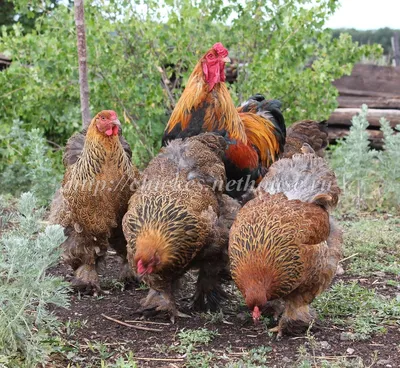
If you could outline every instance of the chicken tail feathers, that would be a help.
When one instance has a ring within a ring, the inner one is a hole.
[[[265,192],[271,194],[282,193],[286,195],[289,200],[300,200],[304,202],[314,203],[328,210],[335,208],[338,201],[340,192],[334,172],[329,167],[327,163],[324,159],[309,151],[310,147],[308,144],[304,144],[301,149],[307,153],[299,154],[294,154],[291,158],[281,159],[274,163],[269,169],[268,173],[259,186],[256,193]]]
[[[286,136],[286,129],[285,120],[281,111],[282,103],[278,100],[274,99],[272,100],[268,100],[261,94],[256,94],[252,96],[244,103],[238,109],[239,112],[251,112],[256,114],[271,122],[274,127],[274,133],[279,144],[280,151],[283,152]]]

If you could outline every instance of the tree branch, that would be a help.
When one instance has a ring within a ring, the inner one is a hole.
[[[83,128],[87,127],[90,123],[91,118],[90,114],[89,105],[89,91],[87,69],[87,60],[86,37],[85,29],[84,6],[84,0],[74,0],[75,16],[75,22],[77,37],[77,48],[78,52],[79,72],[80,96],[81,105],[82,121]]]

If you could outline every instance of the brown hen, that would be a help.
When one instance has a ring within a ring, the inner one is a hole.
[[[284,158],[291,158],[295,153],[300,153],[303,143],[307,143],[315,152],[317,156],[324,157],[324,150],[328,144],[328,133],[326,121],[319,122],[312,120],[303,120],[293,123],[287,130],[287,135],[283,153],[281,157]]]
[[[75,276],[73,283],[75,287],[88,291],[100,291],[99,279],[96,268],[106,252],[108,245],[112,245],[125,260],[125,264],[122,269],[125,277],[129,268],[126,263],[126,243],[122,231],[122,218],[127,209],[129,199],[135,186],[134,180],[138,178],[138,172],[131,162],[131,152],[129,146],[120,134],[120,123],[115,112],[111,110],[106,110],[97,114],[92,121],[87,130],[72,136],[67,143],[63,161],[66,169],[61,189],[57,192],[52,204],[50,222],[58,223],[65,227],[65,233],[68,237],[63,246],[63,260],[73,268]]]
[[[220,215],[220,207],[227,199],[222,194],[226,180],[222,158],[226,145],[225,140],[220,136],[208,133],[183,140],[178,139],[172,142],[155,157],[143,173],[143,183],[129,201],[129,209],[123,220],[123,228],[128,244],[128,259],[131,266],[145,281],[151,288],[147,298],[142,301],[143,312],[156,311],[168,311],[173,322],[176,316],[184,316],[177,310],[174,294],[179,279],[188,270],[195,267],[200,269],[193,303],[195,307],[217,309],[219,299],[224,295],[219,283],[227,265],[228,227]]]
[[[246,204],[239,212],[230,232],[229,249],[232,276],[252,313],[255,323],[260,317],[262,311],[269,301],[280,300],[284,303],[285,309],[277,327],[273,329],[280,337],[284,331],[295,332],[308,325],[315,318],[309,306],[313,299],[328,287],[335,273],[341,254],[342,234],[334,223],[328,211],[336,206],[340,192],[334,175],[323,158],[317,157],[314,153],[294,154],[291,159],[281,159],[273,164],[257,190],[257,197]],[[306,152],[313,152],[310,146],[306,144],[302,149]]]

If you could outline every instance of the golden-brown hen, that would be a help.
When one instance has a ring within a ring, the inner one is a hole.
[[[281,159],[273,164],[257,189],[257,197],[247,203],[239,212],[230,232],[229,249],[232,277],[245,299],[247,305],[252,311],[253,318],[256,322],[269,301],[282,300],[285,305],[283,315],[274,331],[280,336],[284,331],[295,332],[298,328],[307,326],[313,318],[309,305],[315,297],[328,287],[335,273],[338,262],[341,256],[341,232],[335,225],[328,212],[332,208],[336,206],[340,192],[334,174],[329,168],[323,158],[317,157],[309,145],[305,144],[302,151],[313,153],[296,154],[290,159]]]
[[[75,277],[72,284],[78,288],[82,288],[88,291],[100,291],[99,279],[96,269],[99,262],[103,257],[109,245],[113,246],[126,261],[126,243],[122,231],[122,218],[126,211],[138,174],[131,162],[131,155],[129,146],[120,134],[120,123],[116,113],[111,110],[105,110],[96,115],[86,131],[76,134],[69,139],[64,156],[64,163],[66,170],[61,189],[57,192],[52,204],[50,222],[58,223],[65,227],[65,232],[68,237],[63,246],[63,260],[74,269]],[[124,266],[125,271],[130,268]]]
[[[181,314],[177,309],[173,295],[178,281],[183,274],[190,269],[196,267],[200,269],[194,300],[195,307],[216,309],[219,298],[223,293],[219,283],[227,263],[228,233],[220,216],[220,206],[224,199],[222,195],[226,179],[222,156],[227,144],[221,136],[208,133],[183,140],[178,139],[172,142],[155,157],[143,173],[143,183],[129,201],[129,209],[123,220],[123,228],[128,244],[128,260],[132,267],[149,285],[151,289],[146,299],[142,301],[143,311],[156,310],[169,312],[172,321]]]

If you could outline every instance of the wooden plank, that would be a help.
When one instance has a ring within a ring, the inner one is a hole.
[[[360,108],[362,104],[367,104],[369,108],[380,109],[400,109],[400,97],[398,98],[390,97],[392,98],[383,97],[361,96],[350,96],[342,95],[337,98],[339,108]]]
[[[380,92],[372,91],[360,90],[344,88],[339,89],[339,94],[342,96],[359,96],[366,97],[364,96],[372,97],[393,98],[400,98],[400,95],[387,92]]]
[[[400,68],[396,68],[389,66],[382,66],[367,64],[356,64],[354,67],[351,75],[343,77],[333,83],[338,89],[340,94],[348,94],[348,91],[363,91],[365,96],[377,96],[377,94],[382,94],[382,96],[392,95],[395,96],[400,96]]]
[[[400,110],[388,109],[369,109],[367,117],[371,127],[379,127],[380,125],[379,120],[383,117],[387,119],[392,127],[394,127],[398,124],[400,124]],[[328,125],[337,125],[350,126],[352,117],[359,113],[360,113],[361,109],[357,108],[338,108],[333,112],[328,120]]]
[[[339,139],[346,137],[349,133],[349,129],[348,129],[341,127],[335,127],[329,126],[328,129],[328,138],[330,143],[334,143]],[[380,130],[376,130],[368,129],[367,132],[368,132],[370,144],[372,148],[378,149],[382,149],[383,147],[383,134]]]

